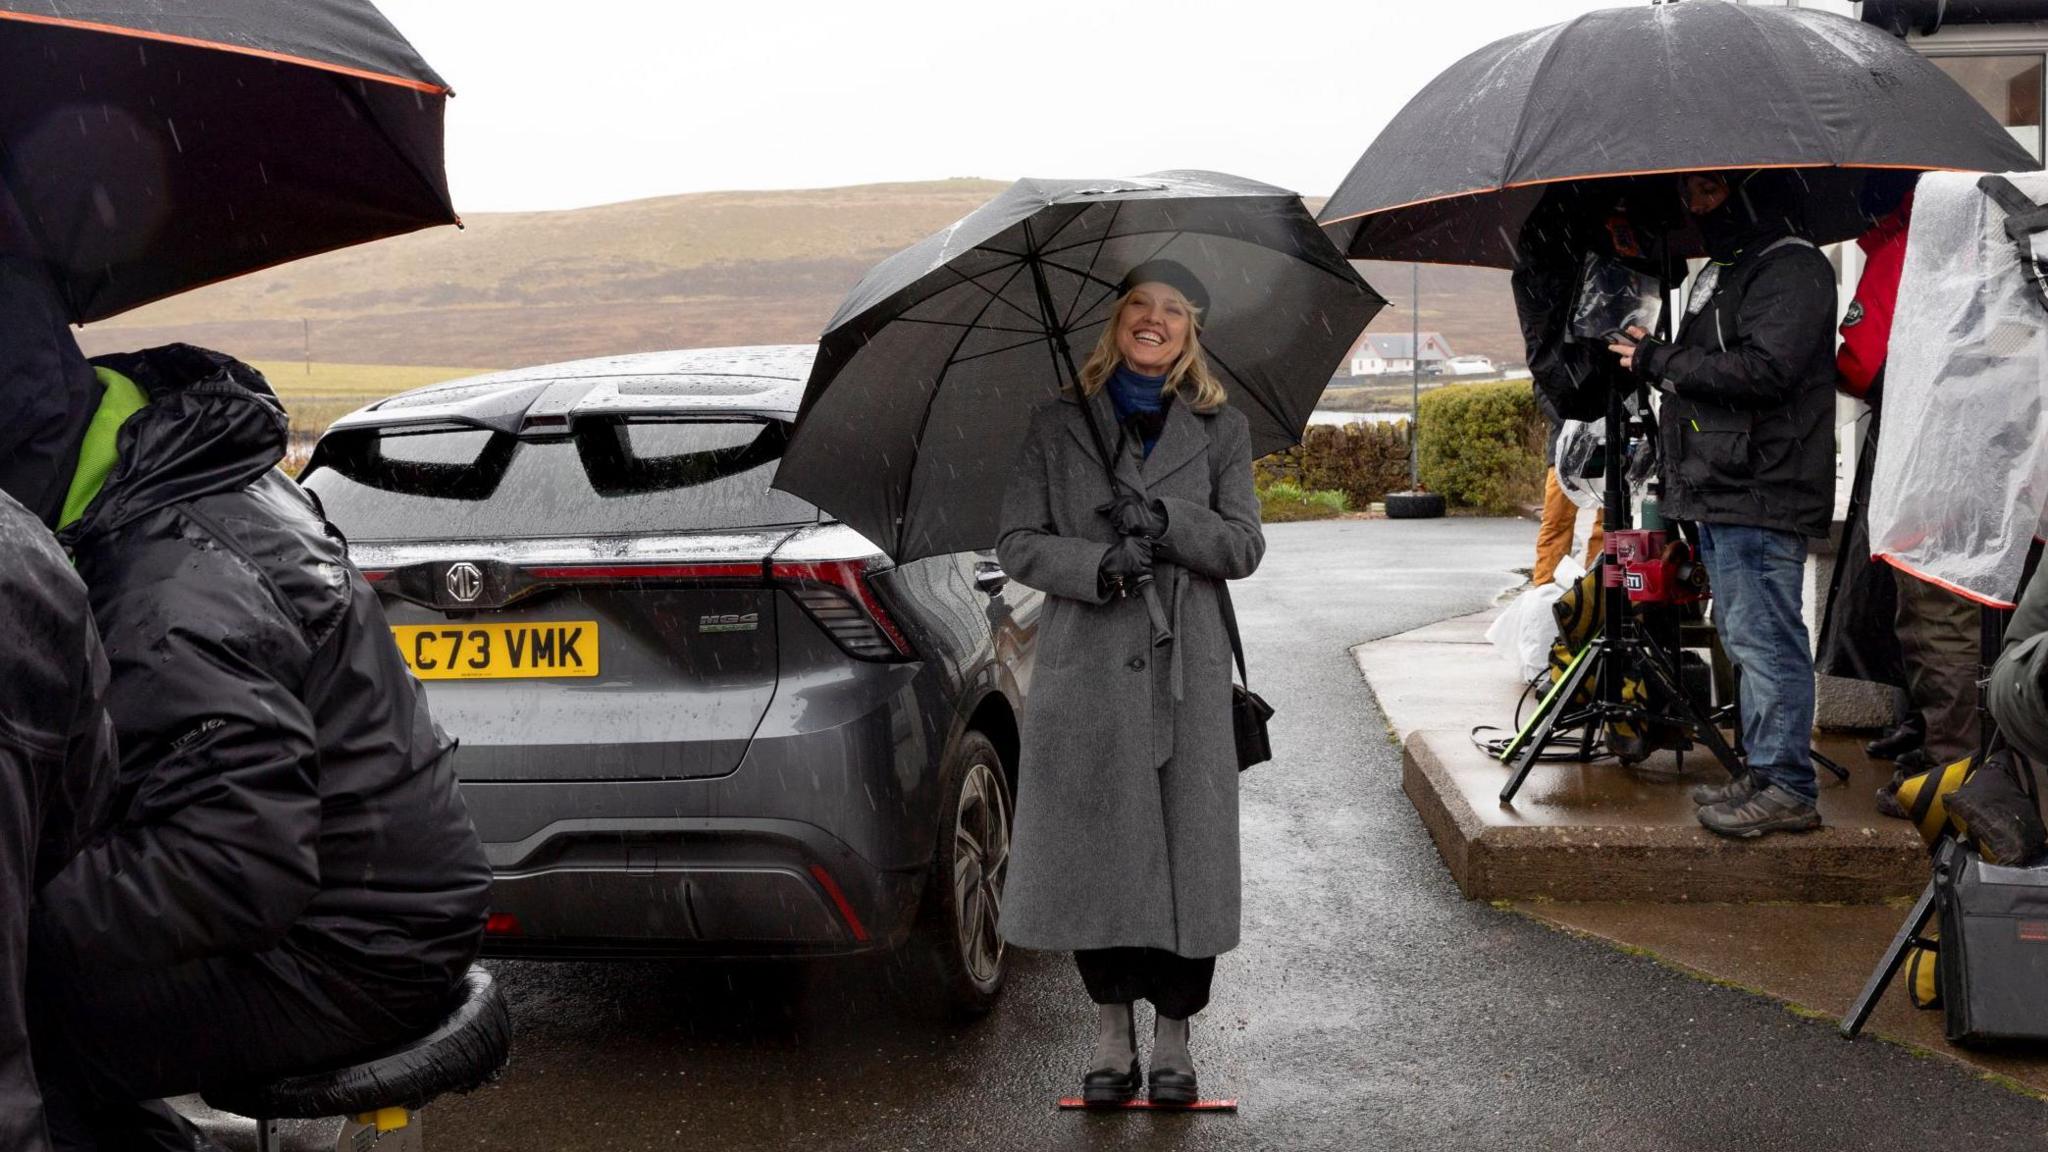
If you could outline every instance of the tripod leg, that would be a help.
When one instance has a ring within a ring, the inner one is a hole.
[[[1840,764],[1816,749],[1811,749],[1810,755],[1813,762],[1825,768],[1839,780],[1847,782],[1849,776],[1848,771]]]
[[[1695,729],[1698,737],[1709,749],[1733,778],[1742,774],[1744,769],[1740,760],[1712,722],[1711,716],[1684,691],[1675,674],[1653,642],[1645,640],[1639,642],[1637,650],[1644,668],[1659,681],[1663,691],[1678,701]]]
[[[1594,670],[1603,663],[1607,655],[1604,637],[1596,637],[1580,653],[1540,706],[1537,716],[1532,717],[1533,730],[1525,728],[1530,737],[1518,747],[1513,746],[1502,756],[1505,762],[1519,754],[1519,761],[1513,763],[1513,774],[1499,797],[1501,805],[1510,804],[1565,713],[1567,704]]]
[[[1528,743],[1531,736],[1540,724],[1554,712],[1560,712],[1568,706],[1569,694],[1563,692],[1565,681],[1572,679],[1578,666],[1589,657],[1592,648],[1590,642],[1568,664],[1564,674],[1540,700],[1536,710],[1497,757],[1504,763],[1511,761]]]
[[[1936,883],[1931,879],[1858,996],[1840,1023],[1839,1030],[1843,1037],[1853,1039],[1860,1033],[1879,999],[1904,962],[1907,951],[1931,918],[1936,894]]]

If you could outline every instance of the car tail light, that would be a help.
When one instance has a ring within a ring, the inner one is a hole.
[[[867,579],[868,563],[861,560],[773,562],[770,572],[843,649],[857,657],[870,660],[894,660],[910,658],[914,653],[902,633],[873,593]]]
[[[488,915],[484,933],[495,936],[517,936],[522,934],[522,927],[516,915],[499,913]]]

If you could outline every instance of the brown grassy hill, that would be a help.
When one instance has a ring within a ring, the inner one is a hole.
[[[1005,186],[991,181],[953,180],[804,191],[704,193],[564,211],[473,214],[464,229],[441,228],[309,259],[177,297],[85,329],[81,339],[92,353],[182,339],[218,347],[248,359],[297,360],[309,349],[314,361],[372,364],[507,367],[625,351],[814,339],[846,290],[877,260],[966,214]],[[1443,330],[1457,350],[1518,359],[1502,273],[1424,268],[1423,326]],[[1388,310],[1374,328],[1406,328],[1407,267],[1367,270],[1368,277],[1401,307]]]

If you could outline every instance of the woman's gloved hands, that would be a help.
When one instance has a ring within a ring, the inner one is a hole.
[[[1154,542],[1145,536],[1126,535],[1108,549],[1101,562],[1100,575],[1107,582],[1134,583],[1143,576],[1151,575],[1154,564]]]
[[[1163,536],[1167,530],[1167,518],[1163,507],[1157,500],[1149,500],[1125,492],[1098,510],[1108,517],[1120,533],[1128,537],[1132,536],[1156,538]]]

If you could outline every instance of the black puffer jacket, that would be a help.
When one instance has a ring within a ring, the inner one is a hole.
[[[1812,244],[1780,235],[1753,239],[1719,268],[1711,298],[1685,318],[1672,345],[1647,341],[1635,354],[1636,370],[1665,388],[1659,415],[1666,517],[1711,523],[1755,526],[1825,537],[1832,519],[1835,464],[1833,427],[1836,290],[1833,266]]]
[[[45,1148],[40,1100],[29,1057],[24,986],[31,896],[37,886],[69,861],[104,817],[114,778],[114,743],[103,705],[108,673],[88,609],[85,590],[42,522],[8,496],[0,492],[0,649],[6,665],[0,677],[0,1150]]]
[[[177,345],[97,360],[140,384],[150,402],[121,427],[115,469],[80,521],[61,534],[87,586],[112,670],[110,709],[122,742],[123,818],[45,889],[37,925],[39,946],[119,956],[137,965],[163,965],[194,957],[286,947],[383,996],[398,1010],[438,1006],[472,960],[481,936],[490,873],[448,763],[450,742],[430,718],[422,690],[399,658],[377,598],[347,559],[343,541],[299,487],[276,468],[287,442],[285,417],[260,374],[218,353]]]

